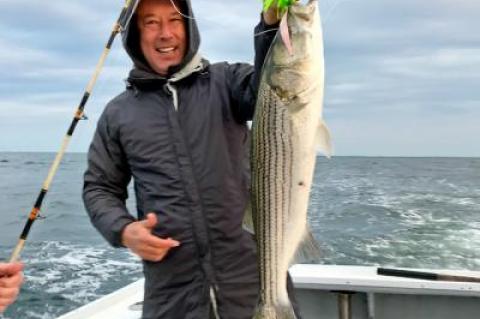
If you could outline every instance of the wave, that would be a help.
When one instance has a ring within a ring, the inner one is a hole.
[[[124,250],[118,250],[102,245],[91,246],[59,241],[47,241],[45,242],[32,242],[25,250],[23,255],[27,256],[24,260],[26,265],[25,274],[26,280],[18,302],[8,310],[5,318],[30,318],[53,319],[59,315],[92,301],[123,286],[141,277],[141,264],[138,258]]]

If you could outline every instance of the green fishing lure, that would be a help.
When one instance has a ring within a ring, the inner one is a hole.
[[[277,7],[280,12],[284,12],[287,8],[296,2],[298,0],[263,0],[263,7],[264,11],[268,10],[275,2]]]

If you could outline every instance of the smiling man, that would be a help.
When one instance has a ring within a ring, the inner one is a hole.
[[[187,44],[186,38],[187,36],[184,20],[181,14],[176,8],[180,8],[180,4],[177,0],[174,7],[170,1],[144,1],[141,3],[137,13],[137,23],[140,34],[140,46],[143,54],[150,67],[158,74],[166,76],[168,73],[168,67],[178,65],[182,62],[185,55]]]
[[[254,241],[251,235],[242,229],[242,221],[248,198],[249,175],[246,144],[248,128],[246,123],[253,115],[261,66],[276,32],[263,32],[275,28],[278,21],[274,8],[263,14],[255,30],[255,66],[244,63],[210,63],[199,54],[200,35],[188,0],[142,0],[130,24],[123,35],[124,45],[134,64],[128,78],[127,90],[108,103],[100,119],[88,154],[88,166],[84,180],[84,201],[93,224],[114,247],[126,247],[142,258],[145,278],[143,319],[206,319],[214,317],[226,319],[251,319],[257,302],[259,285]],[[137,219],[128,212],[125,203],[128,185],[133,176],[137,208]]]

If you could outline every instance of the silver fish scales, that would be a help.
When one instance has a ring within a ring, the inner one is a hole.
[[[256,310],[255,319],[291,319],[295,317],[286,289],[287,271],[301,242],[308,233],[307,220],[307,209],[318,146],[322,147],[325,153],[330,154],[330,139],[328,131],[321,118],[324,89],[324,74],[323,43],[318,4],[317,0],[310,0],[305,6],[297,2],[287,10],[287,18],[293,52],[289,52],[278,34],[268,53],[263,67],[254,119],[252,127],[252,149],[251,156],[252,178],[252,214],[257,243],[261,284],[261,292],[260,303]]]

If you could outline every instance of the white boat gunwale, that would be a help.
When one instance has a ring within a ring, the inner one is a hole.
[[[383,276],[376,274],[377,267],[371,266],[352,266],[299,264],[291,267],[290,272],[296,289],[301,292],[318,291],[320,296],[333,292],[349,292],[360,295],[366,294],[370,300],[374,294],[395,295],[401,295],[438,296],[438,298],[453,297],[462,299],[462,297],[480,297],[480,283],[432,281],[418,279]],[[143,292],[144,280],[141,279],[114,292],[57,318],[58,319],[140,319],[140,310],[130,307],[143,300]],[[480,272],[467,271],[439,270],[434,272],[457,275],[480,277]],[[432,270],[420,269],[416,270],[433,272]],[[374,305],[369,305],[370,309]]]

